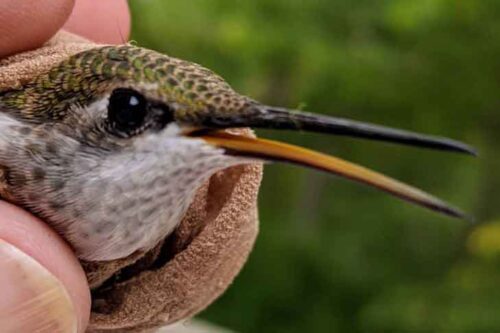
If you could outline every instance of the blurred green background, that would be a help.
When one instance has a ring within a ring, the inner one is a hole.
[[[284,140],[340,156],[416,185],[458,205],[476,217],[479,226],[470,229],[465,222],[442,217],[361,185],[312,171],[286,165],[267,165],[260,198],[261,230],[254,250],[245,268],[228,291],[214,304],[201,314],[203,318],[241,332],[500,332],[500,143],[500,1],[496,0],[253,0],[249,1],[197,0],[143,0],[130,2],[133,14],[133,38],[140,45],[201,64],[221,74],[236,90],[266,103],[368,121],[461,139],[478,147],[482,156],[478,159],[406,147],[320,135],[262,131],[259,135]]]

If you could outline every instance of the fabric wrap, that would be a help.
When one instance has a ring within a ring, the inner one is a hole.
[[[105,262],[82,262],[92,291],[92,313],[88,332],[149,332],[159,327],[189,318],[205,308],[226,290],[244,264],[253,246],[258,230],[257,196],[262,174],[262,164],[252,164],[230,168],[216,174],[200,188],[185,217],[175,232],[148,253],[136,253],[126,258]],[[0,91],[20,86],[35,76],[45,72],[59,62],[76,53],[99,46],[80,37],[65,32],[61,32],[44,46],[36,50],[19,54],[0,60]],[[242,129],[244,135],[254,135],[249,129]]]

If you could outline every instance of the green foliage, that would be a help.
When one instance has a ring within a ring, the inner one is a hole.
[[[342,116],[458,138],[476,145],[482,156],[478,159],[328,136],[262,131],[260,135],[315,148],[371,167],[445,198],[469,211],[481,222],[500,218],[500,160],[498,156],[500,137],[500,1],[410,0],[357,1],[347,0],[254,0],[242,1],[204,0],[131,1],[133,12],[133,37],[139,44],[171,55],[200,63],[224,76],[238,91],[267,103]],[[496,259],[500,233],[494,229],[471,232],[465,222],[447,219],[356,184],[295,167],[276,165],[267,168],[260,198],[261,230],[255,249],[242,273],[224,296],[201,316],[241,332],[364,332],[385,331],[440,332],[499,331],[500,287],[500,261]]]

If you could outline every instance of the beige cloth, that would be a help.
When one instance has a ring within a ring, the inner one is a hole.
[[[255,164],[231,168],[215,175],[199,191],[187,214],[176,232],[148,253],[138,253],[126,258],[109,262],[82,262],[92,290],[93,304],[89,332],[142,332],[191,317],[206,307],[223,293],[238,273],[249,255],[257,234],[258,222],[256,202],[262,174],[262,165]],[[46,71],[58,62],[78,52],[96,47],[93,43],[68,33],[60,33],[42,48],[0,60],[0,91],[19,86],[37,75]],[[245,134],[252,135],[247,129]]]
[[[154,331],[154,333],[236,333],[234,332],[214,325],[210,323],[198,320],[193,320],[185,322],[167,326]]]

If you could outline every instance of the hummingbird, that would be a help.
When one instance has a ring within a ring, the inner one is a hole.
[[[236,92],[218,75],[199,65],[128,44],[119,46],[99,46],[71,56],[21,86],[0,92],[0,197],[30,211],[44,220],[69,242],[81,260],[106,261],[125,257],[137,251],[147,251],[170,234],[179,225],[198,188],[216,172],[232,166],[248,163],[282,161],[313,168],[369,185],[408,201],[454,217],[465,216],[460,210],[422,191],[378,173],[338,158],[289,144],[242,135],[232,129],[245,127],[315,132],[375,140],[475,155],[475,149],[458,141],[356,121],[266,105]]]

